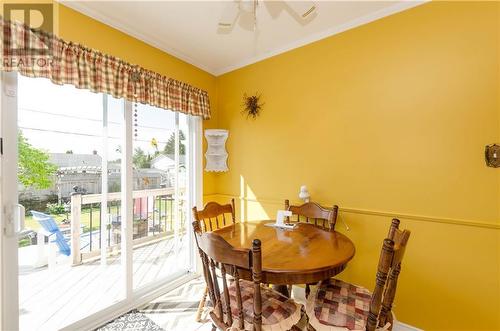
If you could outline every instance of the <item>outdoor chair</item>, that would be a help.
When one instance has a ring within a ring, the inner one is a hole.
[[[45,241],[45,237],[47,237],[49,241],[49,245],[52,244],[56,246],[58,250],[58,252],[53,248],[49,248],[49,257],[48,262],[49,268],[53,267],[56,263],[57,253],[69,257],[71,254],[71,249],[68,243],[71,238],[64,236],[54,218],[50,215],[36,211],[30,211],[34,219],[39,223],[41,227],[38,231],[37,242],[42,251],[43,249],[43,245]],[[84,248],[89,245],[88,243],[81,247]]]

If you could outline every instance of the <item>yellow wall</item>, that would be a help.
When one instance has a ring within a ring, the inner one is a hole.
[[[285,198],[296,199],[301,183],[308,186],[314,200],[329,205],[336,203],[343,207],[341,218],[352,228],[348,233],[340,222],[337,228],[354,240],[357,250],[356,257],[340,277],[373,288],[377,256],[392,215],[399,215],[405,228],[411,229],[412,233],[397,295],[395,313],[401,321],[426,329],[500,329],[500,202],[499,169],[486,168],[484,161],[484,145],[500,141],[499,62],[499,3],[470,3],[438,2],[426,4],[240,69],[217,78],[218,127],[229,129],[229,172],[216,176],[216,194],[205,198],[224,201],[232,197],[242,198],[237,205],[243,219],[273,217]],[[242,97],[246,93],[260,92],[266,105],[258,120],[249,120],[240,114]]]
[[[113,28],[60,4],[58,4],[58,35],[65,40],[80,43],[86,46],[120,58],[131,63],[140,65],[145,68],[179,80],[205,90],[209,93],[212,110],[212,119],[203,122],[204,128],[212,128],[216,126],[217,121],[215,108],[216,102],[216,77],[194,66]],[[214,175],[207,173],[204,177],[204,194],[211,194],[215,193]]]
[[[59,29],[61,38],[78,42],[204,89],[210,93],[214,118],[203,123],[206,128],[220,127],[230,129],[228,144],[230,171],[222,175],[204,174],[204,198],[225,201],[232,197],[240,198],[237,208],[240,219],[272,218],[284,198],[295,199],[300,184],[308,184],[314,200],[330,205],[337,202],[342,208],[341,218],[352,228],[347,233],[341,221],[337,227],[356,243],[357,255],[340,277],[372,288],[375,275],[375,267],[380,246],[392,215],[400,215],[404,226],[413,231],[397,295],[395,312],[401,321],[426,329],[500,329],[500,246],[500,174],[498,169],[485,168],[483,158],[484,145],[500,141],[499,30],[500,7],[498,3],[460,3],[444,2],[426,4],[241,69],[217,78],[140,41],[63,6],[59,10]],[[254,121],[245,119],[240,113],[242,94],[260,91],[266,103],[261,117]]]

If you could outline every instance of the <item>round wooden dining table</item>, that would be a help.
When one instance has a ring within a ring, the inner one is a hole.
[[[353,257],[355,253],[354,243],[346,236],[336,231],[329,230],[307,223],[298,223],[294,229],[283,229],[267,226],[266,223],[274,223],[274,221],[248,221],[233,224],[214,231],[235,248],[251,248],[253,239],[260,239],[262,244],[262,282],[270,284],[286,285],[315,283],[332,277],[344,270],[347,264]],[[244,278],[251,279],[250,271],[241,270],[240,275]]]

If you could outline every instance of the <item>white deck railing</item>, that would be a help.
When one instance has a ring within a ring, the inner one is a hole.
[[[71,260],[73,265],[81,264],[83,258],[97,256],[101,249],[92,250],[88,253],[82,254],[81,249],[81,232],[82,206],[101,203],[101,194],[94,194],[84,195],[76,193],[71,196]],[[154,189],[133,191],[133,199],[144,198],[152,199],[153,203],[153,210],[147,210],[146,214],[152,213],[154,222],[155,209],[154,205],[158,198],[169,197],[168,201],[172,201],[174,194],[174,188],[162,188],[158,189]],[[149,240],[156,240],[162,233],[161,229],[158,234],[134,240],[134,244],[141,244]],[[108,202],[121,201],[121,192],[116,192],[112,193],[108,193],[107,198]],[[110,224],[109,219],[104,222],[100,219],[100,228],[103,224],[110,232]],[[160,230],[161,228],[161,220],[163,215],[159,212]],[[92,236],[94,230],[91,226],[89,235]],[[165,214],[165,230],[167,220],[169,215]],[[148,220],[148,227],[147,232],[149,235],[149,217]],[[173,220],[174,215],[170,215],[170,220]],[[108,248],[112,247],[108,242]],[[184,190],[181,190],[181,196]],[[167,231],[163,231],[165,235]],[[160,206],[162,203],[160,199]]]

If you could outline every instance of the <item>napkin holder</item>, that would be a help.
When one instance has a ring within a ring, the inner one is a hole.
[[[276,222],[274,223],[269,223],[265,225],[274,227],[278,228],[289,229],[293,229],[297,226],[296,225],[295,223],[286,223],[285,221],[285,217],[290,217],[292,216],[292,212],[287,210],[278,210],[277,213]]]

